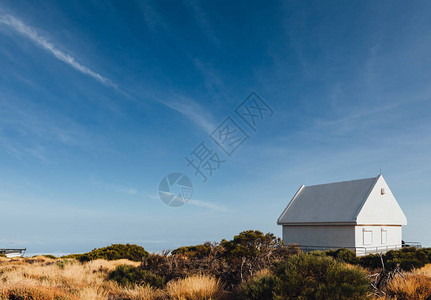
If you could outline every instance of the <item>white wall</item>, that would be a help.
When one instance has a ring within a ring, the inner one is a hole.
[[[340,247],[355,247],[355,226],[351,225],[350,226],[346,225],[342,226],[320,225],[315,226],[311,225],[283,225],[283,240],[286,245],[295,243],[304,246]]]
[[[381,226],[377,225],[373,226],[333,225],[283,225],[283,241],[287,244],[298,244],[301,246],[314,246],[318,249],[331,248],[339,248],[343,247],[350,248],[356,247],[358,256],[367,253],[385,252],[401,245],[402,235],[402,226]],[[370,244],[364,244],[364,231],[371,232],[372,238]],[[386,243],[382,243],[382,229],[386,231]],[[366,250],[363,249],[365,246]]]
[[[355,226],[355,233],[356,247],[373,247],[388,246],[401,245],[402,235],[402,226]],[[372,232],[372,243],[364,246],[364,230]],[[382,242],[382,229],[387,231],[387,241],[384,245]]]
[[[366,225],[407,225],[407,220],[404,214],[386,182],[382,176],[380,176],[365,203],[358,214],[356,220],[357,224]],[[384,190],[384,194],[380,193],[383,188]]]

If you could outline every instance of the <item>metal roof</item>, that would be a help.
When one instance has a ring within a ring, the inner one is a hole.
[[[278,220],[278,224],[295,224],[314,223],[355,224],[357,216],[380,176],[371,178],[309,186],[302,186],[295,195]]]

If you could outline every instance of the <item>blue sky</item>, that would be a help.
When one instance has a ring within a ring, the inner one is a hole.
[[[408,218],[409,224],[404,230],[404,239],[430,245],[431,177],[431,22],[429,2],[379,1],[278,1],[122,1],[43,1],[3,1],[0,5],[0,186],[1,227],[0,247],[27,247],[29,252],[65,253],[86,251],[113,243],[137,243],[152,251],[229,238],[243,230],[252,229],[281,234],[276,220],[299,186],[377,176],[380,169]],[[228,116],[235,118],[234,110],[254,90],[275,111],[272,116],[259,121],[257,132],[253,132],[237,119],[251,137],[230,158],[220,153],[226,162],[204,183],[184,161],[202,140],[216,150],[208,134]],[[181,208],[171,208],[161,202],[157,194],[158,183],[170,172],[183,172],[192,180],[194,188],[192,200]]]

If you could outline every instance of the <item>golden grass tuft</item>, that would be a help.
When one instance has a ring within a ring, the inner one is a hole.
[[[143,286],[123,287],[112,281],[107,280],[108,274],[118,266],[126,264],[139,267],[139,262],[124,260],[109,261],[103,260],[95,260],[82,264],[73,259],[54,259],[42,257],[5,259],[0,259],[0,299],[62,300],[75,300],[82,299],[91,300],[114,299],[147,300],[172,299],[215,299],[223,292],[220,282],[212,277],[201,275],[189,277],[169,282],[165,290],[156,289],[149,286]]]
[[[422,268],[414,271],[410,273],[404,274],[405,279],[399,276],[389,282],[387,288],[387,297],[379,298],[382,299],[413,300],[420,300],[431,299],[431,264],[427,264]]]
[[[215,299],[220,295],[222,291],[222,287],[219,281],[213,277],[208,276],[204,275],[196,275],[177,280],[169,282],[166,288],[166,291],[170,299],[186,300],[191,299]]]
[[[253,278],[260,277],[270,275],[271,273],[271,271],[267,268],[259,270],[253,275],[252,279]]]
[[[431,264],[428,264],[421,268],[422,269],[417,270],[417,272],[426,276],[427,276],[431,277]]]
[[[120,299],[142,300],[153,300],[160,299],[164,298],[165,293],[161,290],[155,289],[148,286],[134,286],[136,287],[123,289],[120,295]]]
[[[53,259],[40,256],[42,257],[8,259],[2,258],[0,261],[0,299],[29,299],[38,300],[61,299],[92,299],[96,300],[101,299],[155,299],[150,293],[157,294],[150,288],[135,287],[135,289],[123,289],[115,283],[106,280],[109,272],[115,269],[118,265],[125,264],[138,266],[139,263],[126,260],[109,261],[101,260],[95,260],[82,264],[73,259]],[[144,296],[138,296],[141,292]]]
[[[2,285],[0,292],[0,299],[21,299],[44,300],[57,300],[61,299],[76,300],[81,299],[76,296],[65,291],[55,287],[51,287],[41,286],[35,284],[22,282],[24,283],[20,283],[11,285]],[[91,299],[90,297],[86,299]]]
[[[403,300],[419,300],[430,299],[431,295],[431,277],[426,276],[422,274],[407,274],[404,279],[400,277],[393,279],[388,285],[387,290],[387,294],[394,299]]]

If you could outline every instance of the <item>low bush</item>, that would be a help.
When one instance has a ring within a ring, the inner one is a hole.
[[[185,257],[195,257],[202,258],[209,255],[211,251],[212,243],[208,242],[202,245],[191,246],[181,247],[172,251],[171,255],[181,255]]]
[[[372,270],[381,269],[382,267],[382,259],[383,257],[383,261],[385,261],[384,256],[383,254],[381,259],[381,257],[377,254],[368,254],[370,255],[363,256],[359,258],[359,265],[367,269]]]
[[[62,259],[55,262],[55,264],[59,267],[57,268],[63,269],[66,267],[64,266],[70,265],[78,262],[74,261],[76,260],[70,259]]]
[[[259,231],[250,230],[242,232],[229,241],[223,239],[220,244],[210,243],[206,243],[201,245],[178,248],[171,253],[157,254],[151,254],[143,260],[142,268],[156,274],[164,277],[168,281],[179,278],[202,274],[212,276],[222,281],[228,289],[232,289],[245,280],[260,270],[270,267],[273,261],[278,260],[284,260],[285,258],[298,252],[298,248],[294,245],[289,247],[285,247],[282,241],[271,233],[265,234]]]
[[[240,289],[240,295],[239,300],[240,298],[247,299],[272,299],[276,296],[275,292],[277,281],[276,275],[268,274],[264,274],[266,275],[257,276],[250,278],[248,282],[242,285]]]
[[[227,277],[233,276],[230,271],[231,266],[226,263],[222,256],[221,248],[212,244],[210,253],[207,256],[201,257],[196,256],[186,257],[181,254],[171,255],[166,252],[162,254],[150,254],[142,263],[141,268],[157,275],[162,276],[168,281],[175,279],[184,278],[188,276],[192,276],[201,274],[210,275],[220,278],[222,277],[228,282]]]
[[[343,248],[335,250],[315,251],[309,253],[315,256],[329,256],[339,261],[342,261],[354,265],[358,265],[371,270],[382,269],[382,258],[384,263],[385,269],[391,271],[398,267],[402,270],[406,271],[410,271],[414,269],[420,268],[427,264],[431,263],[431,248],[424,248],[418,249],[414,247],[405,247],[401,249],[389,251],[381,256],[377,254],[371,254],[361,257],[357,257],[353,251]]]
[[[163,277],[155,275],[148,271],[144,270],[141,268],[128,265],[121,265],[116,267],[116,269],[110,272],[108,276],[108,279],[112,280],[125,287],[129,286],[140,285],[149,285],[153,287],[159,288],[163,288],[165,285],[165,281]]]
[[[308,254],[302,254],[289,257],[286,261],[273,263],[272,274],[266,275],[252,279],[242,286],[242,298],[247,299],[367,299],[370,295],[370,281],[364,271],[356,267],[351,267],[330,257],[312,255]]]
[[[384,256],[385,266],[389,269],[393,269],[399,265],[402,270],[409,271],[414,269],[423,267],[425,264],[430,263],[429,258],[427,254],[428,249],[419,249],[412,247],[406,247],[396,251],[391,251],[387,252]]]
[[[359,259],[356,255],[354,251],[344,248],[339,248],[341,249],[331,250],[327,250],[323,252],[328,256],[330,256],[337,260],[352,264],[354,264],[354,265],[359,263]]]
[[[142,247],[134,244],[112,244],[111,246],[95,249],[90,252],[82,254],[75,254],[62,257],[65,258],[73,258],[77,259],[81,262],[84,262],[97,259],[114,260],[122,259],[126,259],[134,261],[141,261],[150,254]]]
[[[401,249],[389,251],[381,256],[382,257],[386,270],[393,270],[398,267],[405,271],[410,271],[414,269],[420,268],[429,263],[431,263],[431,248],[425,248],[419,249],[412,247],[405,247]],[[359,258],[359,264],[365,268],[371,269],[373,270],[382,268],[382,265],[380,256],[376,254],[373,254],[365,256]]]
[[[225,257],[228,259],[235,259],[245,257],[250,258],[254,258],[258,257],[263,253],[267,253],[269,249],[271,253],[274,250],[283,246],[283,242],[272,233],[263,234],[262,232],[253,230],[248,230],[234,236],[233,240],[228,241],[223,239],[220,244],[225,250]]]

